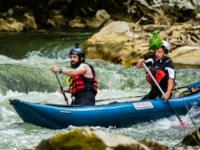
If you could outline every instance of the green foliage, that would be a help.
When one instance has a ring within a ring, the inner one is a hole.
[[[153,50],[154,51],[162,46],[162,41],[160,37],[158,35],[160,31],[161,30],[156,30],[152,32],[152,37],[149,42],[149,50]]]

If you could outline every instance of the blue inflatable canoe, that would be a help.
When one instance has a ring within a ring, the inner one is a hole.
[[[169,105],[171,105],[178,115],[183,115],[187,113],[187,109],[192,107],[196,103],[200,103],[200,92],[196,92],[187,96],[176,98],[170,98],[169,102],[165,102],[161,99],[141,101],[126,102],[109,104],[105,105],[93,106],[71,106],[48,104],[36,103],[18,100],[16,99],[9,101],[13,106],[18,114],[24,122],[26,122],[43,127],[54,129],[59,129],[66,128],[70,125],[78,126],[82,126],[86,125],[91,126],[115,126],[117,127],[122,126],[126,126],[141,122],[149,121],[171,116],[175,115]],[[200,87],[200,82],[196,82],[184,87]]]

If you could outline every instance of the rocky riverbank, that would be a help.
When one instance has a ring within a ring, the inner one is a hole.
[[[54,29],[69,28],[100,28],[110,22],[119,20],[124,21],[136,23],[140,25],[155,24],[172,25],[176,23],[183,23],[189,21],[195,21],[196,17],[200,11],[200,4],[199,0],[175,0],[177,1],[171,0],[160,1],[146,0],[141,1],[129,0],[116,1],[110,0],[87,0],[83,1],[77,0],[49,0],[39,1],[31,0],[27,2],[26,0],[10,0],[8,1],[0,1],[0,31],[15,31],[17,32],[32,29],[36,30],[54,28]]]

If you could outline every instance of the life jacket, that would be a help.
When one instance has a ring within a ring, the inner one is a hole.
[[[150,67],[150,71],[154,77],[158,84],[167,76],[167,73],[165,71],[166,63],[171,59],[167,58],[165,59],[163,59],[162,62],[158,63],[159,62],[154,62],[152,66]],[[146,78],[149,83],[152,84],[154,83],[149,73],[147,73]]]
[[[96,75],[94,69],[91,65],[87,64],[90,66],[93,76],[93,78],[87,78],[82,75],[79,75],[70,77],[71,82],[70,87],[69,89],[71,94],[73,95],[71,96],[77,96],[75,95],[82,91],[92,91],[96,93],[97,93],[97,84]]]

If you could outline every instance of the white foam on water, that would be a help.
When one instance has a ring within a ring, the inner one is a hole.
[[[6,130],[0,130],[0,134],[4,136],[1,136],[0,139],[0,148],[1,150],[1,146],[8,147],[7,149],[11,150],[20,149],[24,149],[30,147],[36,146],[42,139],[45,139],[51,136],[58,131],[45,129],[40,128],[36,128],[32,127],[28,124],[24,124],[22,129],[18,124],[18,126],[16,125],[12,127],[11,125],[10,128],[5,131]]]
[[[65,63],[69,61],[69,59],[63,59],[49,58],[44,56],[40,56],[40,53],[38,52],[33,52],[26,58],[24,58],[20,60],[15,59],[2,55],[0,55],[0,64],[13,64],[28,65],[37,67],[46,68],[50,68],[50,65],[53,64]]]
[[[169,118],[163,118],[158,120],[154,122],[154,126],[155,128],[164,129],[169,129],[173,127],[173,126],[176,127],[180,126],[180,122],[177,120],[176,116],[173,116]]]

